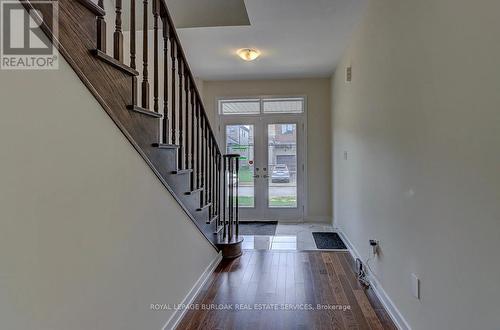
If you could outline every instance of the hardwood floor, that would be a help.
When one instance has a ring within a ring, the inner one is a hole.
[[[231,261],[223,260],[206,284],[196,299],[192,308],[188,310],[177,329],[336,329],[397,329],[372,290],[364,290],[358,282],[354,272],[354,261],[348,252],[288,252],[248,250],[239,258]]]

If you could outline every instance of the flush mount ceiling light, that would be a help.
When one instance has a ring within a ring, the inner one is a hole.
[[[245,48],[237,51],[237,53],[239,56],[241,58],[246,61],[252,61],[256,59],[260,56],[261,52],[255,49]]]

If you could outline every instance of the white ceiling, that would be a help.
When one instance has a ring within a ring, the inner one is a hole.
[[[209,27],[232,26],[238,26],[251,25],[246,10],[244,0],[166,0],[170,12],[171,12],[174,23],[177,28],[195,27]]]
[[[178,29],[178,33],[194,74],[204,80],[253,79],[315,77],[324,77],[332,74],[336,64],[346,47],[349,39],[361,18],[367,0],[244,0],[251,26],[227,26]],[[258,48],[262,53],[260,58],[252,62],[244,62],[235,53],[239,48]],[[241,7],[229,8],[220,11],[221,18],[226,17],[224,25],[228,25],[226,18],[234,12],[241,13]],[[172,16],[175,22],[176,9],[171,7]]]
[[[238,26],[251,25],[246,10],[244,0],[166,0],[169,11],[170,12],[176,28],[207,27],[232,26]],[[130,11],[131,13],[130,1],[122,1],[122,27],[123,31],[130,31]],[[113,29],[114,25],[114,17],[113,9],[115,5],[115,0],[104,0],[104,6],[107,10],[108,23],[108,29]],[[141,31],[143,27],[143,5],[142,1],[136,1],[136,30]],[[148,17],[148,29],[153,31],[153,17],[151,4],[149,4]],[[96,4],[98,0],[93,0]]]

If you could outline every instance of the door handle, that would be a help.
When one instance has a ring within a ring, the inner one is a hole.
[[[260,178],[260,175],[253,175],[253,178]]]
[[[268,178],[270,176],[266,174],[267,175],[263,175],[263,178]]]

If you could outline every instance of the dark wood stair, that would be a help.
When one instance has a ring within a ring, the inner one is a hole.
[[[227,259],[231,259],[236,258],[242,255],[242,243],[244,239],[240,236],[235,235],[232,237],[223,237],[219,235],[216,244],[222,252],[223,256]]]
[[[168,144],[154,143],[153,142],[152,146],[155,147],[162,149],[178,149],[179,147],[179,145]]]
[[[214,216],[207,221],[207,224],[210,224],[219,219],[219,215],[216,215]]]
[[[126,73],[132,76],[138,76],[139,72],[132,68],[122,63],[111,56],[108,55],[102,51],[98,49],[94,49],[90,51],[95,57],[103,61],[104,62],[109,64],[125,73]]]
[[[191,169],[177,169],[179,170],[172,171],[172,174],[182,175],[183,174],[189,174],[193,172],[193,170]]]
[[[202,188],[198,188],[190,191],[185,192],[186,195],[191,195],[202,192],[203,191],[203,187],[200,187]]]
[[[97,4],[89,0],[59,0],[58,39],[54,38],[51,25],[42,24],[42,29],[53,42],[84,84],[166,188],[181,206],[200,231],[215,248],[222,249],[224,245],[221,237],[222,215],[222,198],[223,182],[222,155],[207,117],[203,104],[168,10],[165,0],[144,1],[137,9],[142,8],[153,12],[154,28],[154,47],[148,49],[146,33],[142,49],[146,56],[149,52],[154,54],[154,63],[141,63],[142,81],[138,81],[140,75],[135,62],[135,33],[131,33],[130,64],[125,64],[123,49],[123,36],[121,24],[121,1],[116,3],[117,8],[103,8],[103,1],[99,0]],[[31,0],[23,3],[26,8],[39,10],[46,19],[52,17],[46,6],[38,5],[43,0]],[[115,23],[115,32],[112,42],[107,43],[105,35],[106,21]],[[165,52],[164,60],[170,63],[163,72],[159,72],[158,60],[160,50]],[[135,11],[131,16],[131,32],[135,32]],[[108,54],[106,44],[113,45],[112,55]],[[160,92],[160,79],[168,80]],[[138,100],[138,90],[141,90],[142,99]],[[112,19],[106,16],[114,13],[116,17]],[[234,245],[234,241],[228,241],[229,245]],[[164,100],[159,99],[163,94]]]
[[[162,118],[163,115],[159,113],[137,106],[133,105],[128,105],[127,108],[128,110],[142,114],[148,116],[156,118]]]
[[[197,207],[197,211],[202,211],[212,206],[212,203],[208,203],[204,205],[203,205],[198,208]]]

